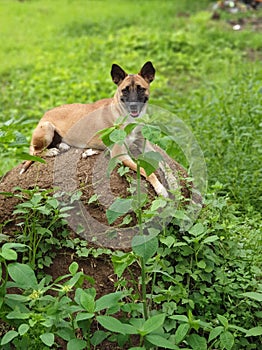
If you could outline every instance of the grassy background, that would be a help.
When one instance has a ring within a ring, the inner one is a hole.
[[[211,21],[212,1],[127,1],[35,0],[21,2],[13,0],[2,0],[0,4],[1,22],[0,80],[1,84],[0,106],[1,130],[1,158],[0,173],[4,173],[19,162],[19,150],[27,151],[31,133],[44,111],[60,104],[76,102],[89,102],[113,95],[115,88],[109,73],[111,65],[114,61],[130,72],[136,72],[146,60],[152,60],[157,70],[156,80],[152,85],[152,103],[165,108],[174,113],[189,126],[204,152],[208,170],[209,188],[218,183],[222,193],[227,194],[243,210],[259,210],[259,183],[261,159],[259,155],[259,127],[261,112],[261,35],[251,24],[236,33],[228,23],[225,13],[219,21]],[[250,12],[245,17],[259,16]]]

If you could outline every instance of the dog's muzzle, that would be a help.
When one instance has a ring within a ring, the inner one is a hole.
[[[138,117],[141,113],[145,105],[145,103],[135,102],[127,102],[126,101],[125,106],[130,116],[134,118]]]

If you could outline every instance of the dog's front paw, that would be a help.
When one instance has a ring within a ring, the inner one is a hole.
[[[63,142],[61,142],[58,146],[58,147],[60,151],[61,152],[65,152],[69,150],[70,148],[71,147],[67,144]]]
[[[47,157],[54,157],[58,155],[59,153],[60,155],[60,150],[57,148],[51,148],[46,150],[44,155]]]
[[[99,154],[99,151],[91,149],[87,149],[86,151],[82,153],[82,158],[86,159],[86,158],[91,156],[94,155]]]

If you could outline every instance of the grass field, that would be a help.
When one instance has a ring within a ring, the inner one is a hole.
[[[1,0],[0,5],[0,35],[1,39],[0,62],[0,173],[1,175],[23,160],[23,152],[27,152],[32,130],[46,110],[58,105],[76,102],[85,103],[112,96],[115,90],[110,75],[111,63],[117,63],[129,72],[137,72],[146,60],[151,60],[157,69],[156,78],[151,87],[151,103],[167,110],[182,120],[190,129],[203,151],[208,173],[208,185],[206,202],[209,209],[203,216],[205,223],[215,232],[220,232],[231,245],[240,244],[247,263],[244,268],[239,261],[234,274],[238,269],[242,272],[235,278],[236,294],[248,290],[261,293],[261,154],[262,76],[261,28],[253,23],[261,16],[261,11],[251,11],[234,15],[222,12],[219,20],[211,20],[213,1],[171,1],[138,1],[30,0],[22,2],[11,0]],[[248,343],[236,341],[234,347],[217,345],[213,349],[255,349],[261,338],[261,334]],[[243,327],[257,327],[261,321],[261,312],[247,322],[243,322]],[[247,309],[237,316],[233,316],[235,303],[226,315],[233,322],[235,317],[249,318]],[[229,21],[238,21],[240,16],[245,20],[241,30],[235,31]],[[246,272],[252,278],[252,286],[246,279]],[[183,161],[183,155],[177,154],[178,160]],[[248,264],[251,270],[246,271]],[[238,319],[235,324],[241,325]]]
[[[219,181],[232,197],[243,204],[247,201],[256,208],[258,204],[257,181],[260,175],[259,168],[259,121],[261,113],[261,48],[260,33],[249,27],[236,33],[224,20],[216,22],[210,20],[211,14],[205,11],[209,2],[185,2],[166,1],[162,3],[147,1],[142,5],[138,2],[127,3],[118,1],[109,2],[61,1],[26,1],[22,4],[15,1],[2,1],[0,5],[2,19],[0,33],[3,40],[0,54],[1,92],[1,121],[14,121],[8,128],[9,133],[14,129],[24,135],[28,144],[31,131],[45,110],[64,103],[93,101],[112,95],[115,88],[111,81],[109,72],[112,62],[117,62],[128,71],[135,71],[148,59],[153,61],[157,70],[156,80],[152,86],[152,103],[167,109],[174,113],[189,126],[197,139],[205,155],[208,168],[210,186]],[[2,174],[17,162],[14,150],[4,146],[2,154],[1,170]],[[192,13],[190,19],[185,13]]]

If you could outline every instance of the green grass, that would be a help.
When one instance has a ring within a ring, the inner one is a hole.
[[[261,122],[262,108],[261,33],[248,26],[240,31],[233,31],[227,20],[240,17],[223,13],[221,21],[212,21],[210,9],[213,1],[138,1],[30,0],[22,2],[11,0],[1,0],[0,5],[1,20],[0,31],[1,42],[0,59],[0,150],[1,154],[0,175],[4,173],[20,162],[21,153],[28,150],[31,133],[38,121],[46,110],[61,104],[76,102],[91,102],[113,95],[115,87],[111,80],[110,71],[112,63],[117,63],[130,72],[135,72],[148,60],[152,61],[157,71],[151,90],[151,103],[166,109],[179,118],[189,127],[204,153],[208,174],[207,206],[200,218],[212,234],[218,234],[222,243],[224,238],[228,245],[219,253],[219,243],[214,248],[218,252],[216,258],[223,267],[228,279],[229,298],[209,301],[218,304],[223,302],[230,318],[238,317],[236,324],[248,325],[249,317],[241,302],[238,316],[234,316],[236,309],[235,300],[246,286],[259,289],[261,258],[261,213]],[[185,158],[175,149],[172,154],[183,163]],[[240,15],[250,17],[261,17],[261,13],[254,12]],[[235,244],[242,248],[233,256],[230,255]],[[250,324],[261,317],[252,314]],[[163,122],[172,126],[175,122],[171,119]],[[220,272],[216,270],[216,281],[220,280]],[[204,296],[198,296],[202,307]],[[186,264],[184,255],[181,263]]]
[[[256,207],[258,198],[256,182],[259,176],[259,117],[261,113],[261,72],[259,61],[249,59],[249,52],[259,52],[260,34],[249,29],[235,33],[226,21],[216,22],[210,20],[211,13],[207,11],[209,2],[188,2],[184,1],[144,2],[135,1],[131,3],[116,1],[87,2],[83,1],[26,1],[22,3],[15,1],[1,1],[0,6],[2,19],[0,32],[3,39],[0,56],[1,102],[0,109],[2,121],[14,120],[14,125],[9,126],[10,131],[13,127],[26,136],[28,144],[32,130],[45,110],[64,103],[93,101],[112,95],[115,89],[109,74],[111,63],[117,62],[129,71],[136,71],[148,58],[153,61],[157,70],[156,80],[152,86],[152,103],[168,109],[182,119],[192,130],[205,153],[209,174],[209,181],[212,185],[217,181],[221,182],[237,201],[243,202],[249,201]],[[2,153],[3,160],[0,171],[4,173],[17,162],[14,150],[6,147]]]

